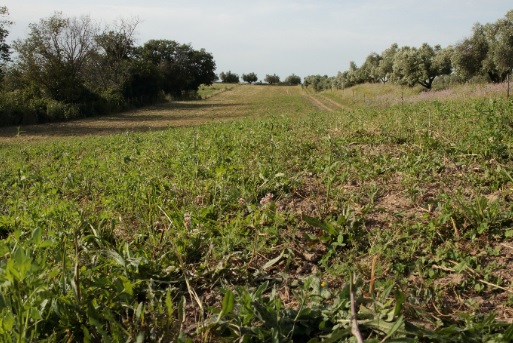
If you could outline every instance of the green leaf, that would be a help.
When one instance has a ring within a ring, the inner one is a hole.
[[[32,240],[35,245],[38,246],[40,244],[41,240],[42,233],[40,228],[36,228],[33,232],[32,236]]]
[[[141,301],[138,305],[137,309],[136,310],[136,318],[138,319],[140,318],[143,311],[144,305],[143,301],[142,303]]]
[[[513,341],[513,324],[511,324],[508,329],[504,332],[504,341]]]
[[[396,291],[394,295],[395,295],[396,302],[394,312],[394,316],[398,316],[400,314],[402,307],[406,300],[406,296],[403,292],[399,291]]]
[[[334,226],[330,223],[325,222],[313,217],[308,216],[304,214],[302,216],[302,220],[309,224],[309,225],[320,228],[332,236],[336,236],[339,234],[338,233]]]
[[[125,267],[125,261],[121,255],[115,251],[111,250],[106,250],[105,253],[106,256],[112,260],[117,264],[122,267]]]
[[[285,250],[283,250],[280,255],[275,258],[270,260],[261,267],[263,268],[261,269],[266,270],[275,264],[283,257]]]
[[[232,291],[231,290],[227,290],[224,296],[222,303],[221,313],[220,316],[225,315],[233,311],[234,305],[234,295]]]
[[[166,293],[166,297],[165,302],[167,313],[169,317],[172,317],[174,312],[173,305],[171,297],[171,294],[169,290]]]

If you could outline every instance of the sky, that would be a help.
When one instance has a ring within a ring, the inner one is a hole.
[[[351,60],[359,66],[371,52],[380,53],[394,43],[419,47],[422,43],[439,44],[443,47],[454,44],[471,35],[473,25],[478,22],[482,24],[493,22],[503,17],[513,6],[511,0],[362,0],[190,0],[186,1],[166,0],[1,0],[0,5],[6,5],[10,14],[9,19],[14,22],[8,40],[27,38],[29,23],[36,23],[58,11],[69,17],[88,15],[96,21],[108,24],[120,19],[138,18],[140,22],[137,28],[137,44],[142,45],[150,39],[166,39],[191,44],[194,49],[204,49],[213,54],[218,73],[229,70],[240,75],[255,72],[261,80],[267,74],[276,74],[283,79],[292,74],[303,77],[316,74],[333,76],[348,69]]]

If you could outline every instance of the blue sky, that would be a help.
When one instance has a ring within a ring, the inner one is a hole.
[[[23,38],[27,36],[29,23],[35,23],[59,10],[66,16],[90,15],[94,19],[108,24],[119,18],[138,17],[141,21],[138,27],[137,41],[141,45],[149,39],[168,39],[191,44],[196,49],[204,48],[213,54],[217,65],[218,72],[230,70],[239,74],[254,72],[262,79],[268,74],[277,74],[283,78],[293,73],[302,77],[313,74],[334,75],[339,71],[347,70],[351,60],[360,65],[371,52],[381,52],[392,44],[419,46],[424,42],[445,46],[453,44],[470,35],[473,24],[493,22],[502,17],[513,8],[512,0],[360,0],[315,0],[195,0],[183,1],[147,0],[143,1],[125,0],[3,0],[10,12],[10,19],[14,22],[9,39]]]

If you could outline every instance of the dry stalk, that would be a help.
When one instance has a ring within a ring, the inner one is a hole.
[[[359,329],[358,324],[356,313],[356,306],[354,292],[353,288],[354,284],[354,277],[355,276],[351,275],[350,286],[350,292],[351,314],[351,331],[354,336],[355,336],[358,343],[364,343],[361,333]]]
[[[369,291],[371,297],[374,298],[375,277],[375,276],[377,260],[378,256],[374,256],[372,262],[371,271],[371,275]]]

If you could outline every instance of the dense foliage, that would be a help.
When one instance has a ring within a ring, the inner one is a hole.
[[[280,78],[279,76],[275,74],[271,75],[270,74],[266,74],[264,81],[271,85],[278,84],[280,83]]]
[[[88,16],[67,18],[61,12],[29,25],[28,38],[17,40],[12,44],[17,56],[12,63],[1,65],[5,75],[0,100],[0,126],[36,123],[98,115],[119,111],[127,108],[151,103],[168,96],[179,98],[193,96],[201,84],[210,85],[215,79],[215,62],[212,55],[203,49],[197,51],[188,45],[169,40],[151,40],[142,46],[135,46],[135,36],[138,20],[120,20],[111,26],[103,26]],[[8,50],[5,44],[5,22],[0,27],[0,58],[2,62],[8,60]]]
[[[354,61],[350,62],[349,69],[332,77],[316,75],[305,76],[305,84],[317,91],[334,88],[341,89],[364,83],[385,83],[389,82],[411,86],[420,85],[426,89],[431,89],[434,81],[437,77],[449,76],[453,83],[469,81],[473,79],[486,79],[491,82],[503,82],[513,69],[513,10],[506,14],[504,18],[485,25],[478,24],[474,26],[472,36],[444,49],[440,45],[431,46],[425,42],[419,48],[407,46],[400,47],[395,43],[381,53],[371,53],[359,68]]]
[[[243,76],[242,77],[243,81],[248,83],[251,84],[258,81],[258,79],[257,75],[253,72],[250,73],[241,75]]]
[[[219,75],[220,80],[225,83],[239,83],[240,81],[239,75],[230,71],[226,72],[221,72]]]

